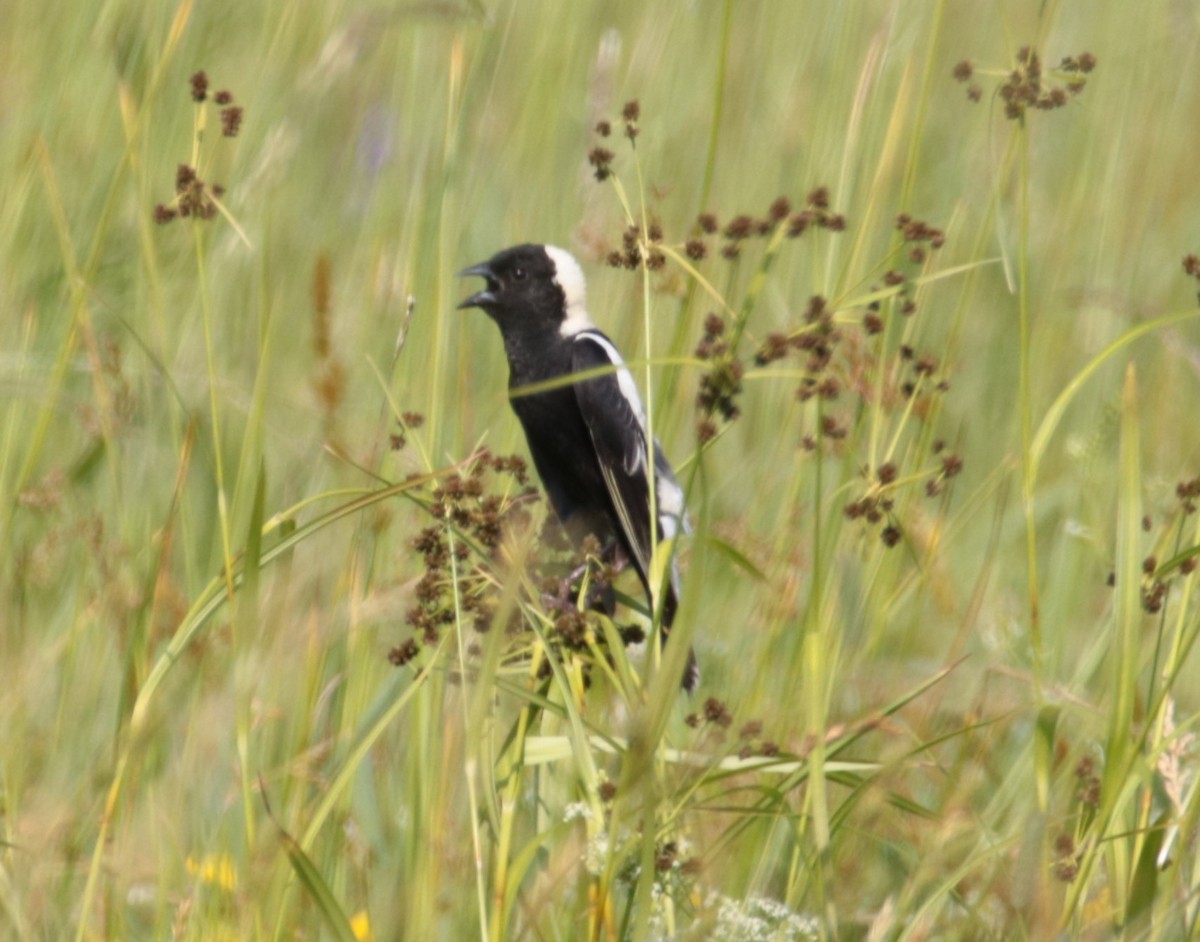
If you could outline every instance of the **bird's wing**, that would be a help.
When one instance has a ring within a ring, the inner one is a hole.
[[[647,443],[644,414],[634,381],[615,347],[602,333],[588,330],[575,335],[572,348],[572,370],[576,372],[616,366],[616,371],[578,381],[574,387],[580,410],[591,437],[602,473],[623,531],[634,555],[634,562],[644,579],[649,573],[651,545]]]
[[[575,372],[615,366],[617,370],[574,383],[576,397],[585,423],[588,428],[609,494],[644,584],[650,593],[651,528],[648,436],[643,408],[633,378],[613,344],[600,331],[586,330],[575,335],[572,348],[572,368]],[[659,539],[670,538],[689,530],[684,505],[684,494],[656,440],[653,445],[654,476]],[[664,639],[674,619],[679,597],[679,575],[673,561],[662,610],[662,628]],[[689,650],[681,682],[684,689],[692,693],[699,683],[700,673],[694,650]]]

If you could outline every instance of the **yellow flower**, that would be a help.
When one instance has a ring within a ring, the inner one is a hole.
[[[232,892],[237,886],[237,874],[231,858],[226,854],[208,854],[198,861],[190,855],[186,858],[186,869],[190,875],[197,878],[203,883],[216,886],[226,891]]]
[[[365,910],[361,910],[350,918],[350,926],[356,940],[360,942],[370,942],[373,938],[370,926],[369,915]]]

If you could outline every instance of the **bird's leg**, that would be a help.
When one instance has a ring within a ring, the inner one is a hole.
[[[611,617],[616,613],[616,601],[613,583],[616,577],[627,565],[627,561],[616,538],[612,538],[596,552],[593,558],[599,565],[596,577],[589,588],[587,603],[589,608],[600,611]]]
[[[621,549],[619,542],[614,538],[605,545],[601,552],[600,557],[603,560],[611,567],[614,576],[620,574],[629,564],[629,560],[625,554]]]
[[[612,571],[610,575],[615,576],[627,567],[628,561],[621,549],[618,541],[614,538],[603,545],[585,546],[587,553],[583,561],[560,579],[557,593],[543,593],[543,603],[547,608],[562,611],[575,608],[574,598],[576,583],[598,562]],[[602,578],[589,587],[586,607],[596,609],[611,615],[615,609],[615,601],[612,597],[611,580]]]
[[[564,591],[568,592],[574,583],[580,579],[588,570],[591,564],[590,560],[586,559],[573,569],[563,580]]]
[[[560,611],[570,610],[575,608],[573,600],[573,587],[589,568],[590,560],[586,560],[559,579],[557,590],[553,592],[546,592],[542,594],[543,605],[548,609]]]

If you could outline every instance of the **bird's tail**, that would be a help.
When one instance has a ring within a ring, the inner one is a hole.
[[[671,580],[667,587],[666,595],[663,601],[663,610],[661,628],[665,644],[670,632],[678,606],[677,577],[673,571]],[[687,659],[681,682],[682,689],[689,694],[693,694],[699,685],[700,677],[700,671],[694,648],[690,647],[688,652]]]
[[[682,689],[689,694],[694,694],[698,686],[700,679],[700,670],[695,652],[694,647],[690,647],[688,652],[686,665],[681,682]]]

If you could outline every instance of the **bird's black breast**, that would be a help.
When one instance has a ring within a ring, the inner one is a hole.
[[[590,433],[582,415],[573,385],[569,384],[529,395],[519,395],[521,387],[549,380],[562,379],[571,372],[569,344],[561,344],[561,358],[558,350],[543,350],[534,363],[514,363],[509,385],[512,406],[525,432],[532,459],[557,515],[576,540],[590,533],[605,542],[618,534],[615,516]]]

